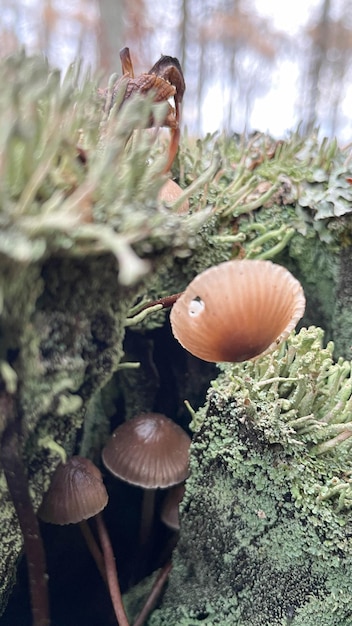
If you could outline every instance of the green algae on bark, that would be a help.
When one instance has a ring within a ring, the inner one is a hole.
[[[350,586],[350,574],[352,565],[351,522],[352,492],[352,464],[350,451],[352,387],[350,362],[340,360],[335,364],[332,357],[333,345],[322,347],[323,331],[311,326],[290,337],[277,353],[239,365],[226,364],[209,390],[206,405],[195,414],[191,425],[195,431],[191,451],[191,470],[181,508],[181,528],[179,542],[174,555],[169,584],[160,608],[155,611],[148,622],[149,626],[159,626],[169,623],[191,626],[200,623],[239,626],[321,626],[349,626],[352,622],[352,596]]]

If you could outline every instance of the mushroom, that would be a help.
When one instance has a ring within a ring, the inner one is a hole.
[[[103,450],[102,457],[105,467],[115,476],[133,485],[144,488],[140,533],[140,541],[143,546],[146,542],[149,536],[154,514],[155,489],[164,488],[184,481],[188,474],[190,438],[183,429],[170,419],[160,413],[145,413],[136,416],[115,429]]]
[[[101,471],[88,459],[78,456],[73,456],[65,462],[60,462],[54,473],[49,487],[38,510],[38,515],[43,521],[61,525],[79,523],[90,550],[103,577],[107,582],[116,617],[120,626],[128,626],[128,621],[123,606],[114,556],[101,512],[105,507],[108,501],[108,495],[102,479]],[[103,558],[86,521],[90,517],[95,517],[100,541],[104,557]]]
[[[88,459],[78,456],[73,456],[64,463],[60,462],[53,474],[49,488],[44,497],[37,514],[43,521],[60,525],[75,524],[94,516],[106,507],[108,500],[108,495],[102,479],[100,470]]]
[[[174,549],[178,542],[180,528],[179,505],[183,498],[185,491],[185,483],[180,483],[180,484],[172,486],[167,492],[161,506],[160,518],[164,525],[168,527],[171,532],[161,555],[160,560],[162,562],[171,560]]]
[[[252,260],[245,259],[227,261],[206,270],[194,278],[173,306],[170,315],[172,331],[175,337],[183,347],[195,356],[210,362],[240,362],[274,350],[290,333],[304,314],[305,306],[305,298],[301,284],[286,268],[266,260]]]
[[[180,530],[179,509],[179,505],[184,495],[185,491],[185,487],[184,483],[180,483],[180,484],[173,486],[168,492],[163,502],[161,509],[161,520],[167,527],[176,532]]]
[[[162,203],[166,203],[167,205],[171,205],[179,199],[183,192],[182,188],[172,179],[168,179],[164,184],[161,189],[158,196],[158,200]],[[189,203],[187,199],[177,208],[176,213],[181,214],[187,214],[189,211]]]

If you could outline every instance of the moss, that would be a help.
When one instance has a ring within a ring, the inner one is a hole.
[[[226,365],[209,392],[207,404],[196,414],[192,423],[195,431],[191,452],[191,473],[182,503],[180,539],[174,559],[174,568],[161,608],[156,611],[147,624],[156,626],[172,619],[178,624],[196,623],[271,626],[287,624],[311,626],[319,624],[346,626],[351,623],[351,604],[343,599],[350,598],[349,580],[352,563],[352,549],[349,539],[352,530],[350,514],[352,492],[349,477],[352,470],[348,441],[331,444],[335,432],[349,431],[349,408],[352,391],[350,364],[341,360],[335,365],[332,359],[332,345],[322,349],[322,332],[318,329],[310,328],[291,338],[279,353],[241,365]],[[333,412],[338,402],[340,411]]]

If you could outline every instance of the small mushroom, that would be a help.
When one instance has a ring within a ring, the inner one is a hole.
[[[172,531],[168,538],[161,557],[161,562],[170,560],[175,547],[177,544],[179,536],[180,526],[179,505],[183,498],[185,491],[185,483],[180,483],[180,484],[172,486],[167,492],[161,506],[160,514],[160,518],[164,525],[168,527]]]
[[[43,521],[55,524],[64,525],[74,523],[79,523],[90,550],[103,577],[107,582],[116,617],[120,626],[128,626],[128,621],[123,606],[114,557],[109,538],[101,512],[108,503],[108,495],[102,479],[100,470],[88,459],[78,456],[73,456],[65,462],[60,462],[54,473],[48,490],[44,496],[42,503],[38,511],[38,515]],[[87,519],[95,517],[104,560],[86,521]]]
[[[100,470],[88,459],[74,455],[64,463],[59,463],[52,477],[50,486],[43,499],[38,511],[38,515],[43,521],[59,525],[74,524],[92,517],[104,509],[108,501],[108,495],[102,479]]]
[[[228,261],[208,269],[196,276],[173,306],[170,317],[172,332],[181,345],[193,355],[210,362],[240,362],[274,350],[290,333],[304,314],[305,306],[305,298],[301,284],[286,268],[266,260],[252,260],[244,259]]]
[[[107,469],[115,476],[131,484],[145,489],[143,498],[140,537],[141,544],[145,543],[148,539],[154,514],[154,506],[155,490],[159,488],[165,488],[184,481],[188,473],[190,438],[183,429],[170,419],[160,413],[146,413],[135,416],[115,429],[103,450],[102,455],[103,462]]]
[[[160,516],[162,521],[167,527],[176,532],[180,530],[179,507],[185,492],[185,486],[183,482],[170,488],[163,502],[161,509],[161,514]]]
[[[168,179],[164,184],[161,189],[159,193],[158,198],[161,203],[172,204],[177,201],[183,192],[182,188],[174,181],[172,179]],[[179,206],[176,212],[178,214],[187,214],[189,211],[189,203],[187,199]]]

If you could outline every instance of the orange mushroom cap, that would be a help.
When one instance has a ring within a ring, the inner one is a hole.
[[[183,429],[170,419],[159,413],[145,413],[132,418],[115,429],[103,450],[102,455],[103,463],[110,472],[119,478],[127,482],[147,489],[164,488],[183,481],[188,476],[188,469],[190,438]]]
[[[159,192],[158,198],[160,202],[164,202],[172,204],[174,202],[180,197],[183,192],[182,188],[174,181],[172,179],[168,179],[161,188]],[[177,210],[177,214],[187,214],[189,211],[189,203],[187,199],[186,199]]]
[[[193,355],[210,362],[240,362],[274,350],[290,333],[304,314],[305,306],[305,298],[301,284],[286,268],[266,260],[252,260],[244,259],[228,261],[208,269],[196,276],[173,306],[170,317],[172,332],[181,345]]]
[[[73,456],[65,463],[60,463],[53,474],[49,488],[44,497],[38,511],[38,516],[44,521],[60,525],[80,522],[96,515],[107,505],[108,495],[102,479],[101,471],[88,459],[78,456]]]

